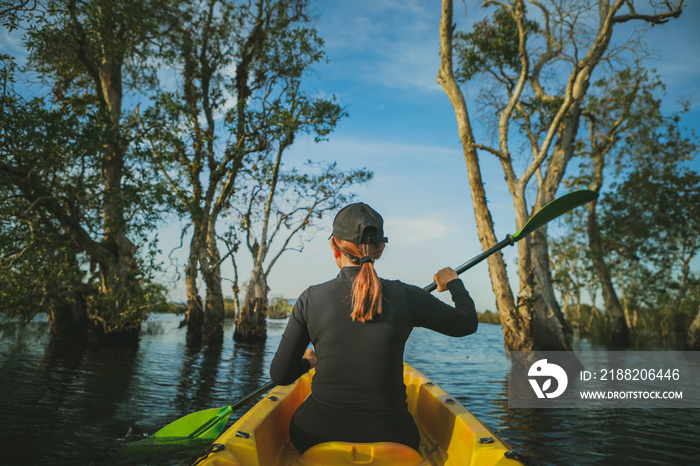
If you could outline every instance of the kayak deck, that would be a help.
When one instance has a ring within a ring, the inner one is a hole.
[[[409,411],[415,420],[421,435],[420,453],[407,446],[388,442],[363,444],[340,442],[324,443],[311,448],[301,455],[290,442],[288,431],[290,420],[296,409],[310,393],[313,371],[303,376],[292,385],[276,387],[218,438],[214,441],[215,451],[199,464],[212,465],[269,466],[356,465],[390,466],[487,465],[509,466],[521,464],[507,445],[453,398],[412,367],[404,363],[404,382],[407,388],[407,399]]]

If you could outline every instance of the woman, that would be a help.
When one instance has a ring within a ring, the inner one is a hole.
[[[270,369],[271,378],[277,385],[289,385],[310,369],[316,367],[311,394],[295,412],[290,425],[290,438],[295,447],[302,453],[311,446],[328,441],[366,442],[396,442],[418,449],[420,440],[418,429],[408,411],[406,401],[406,390],[403,380],[403,353],[405,343],[413,327],[425,327],[450,336],[466,336],[477,330],[477,317],[473,302],[456,273],[450,268],[441,269],[434,277],[438,291],[450,290],[455,307],[449,306],[422,289],[396,281],[379,279],[374,268],[374,262],[381,257],[387,239],[384,235],[382,217],[367,204],[357,203],[343,208],[335,218],[330,242],[340,273],[334,280],[306,289],[297,300]],[[309,342],[313,343],[315,350],[307,349]]]

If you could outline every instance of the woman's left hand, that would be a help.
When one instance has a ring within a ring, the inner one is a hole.
[[[458,275],[451,267],[447,267],[440,270],[435,274],[434,279],[437,285],[437,291],[440,292],[447,290],[447,283],[459,277]]]
[[[315,351],[310,348],[305,351],[303,358],[309,360],[311,369],[315,368],[317,364],[317,360]]]

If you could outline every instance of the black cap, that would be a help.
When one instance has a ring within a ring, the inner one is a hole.
[[[380,214],[364,203],[356,203],[347,206],[340,210],[336,216],[333,223],[333,232],[332,237],[358,244],[381,243],[385,243],[389,240],[384,236],[383,225],[383,220]]]

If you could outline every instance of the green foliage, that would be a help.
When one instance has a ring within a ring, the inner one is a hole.
[[[595,307],[585,303],[580,303],[567,306],[563,309],[567,321],[581,338],[590,338],[591,340],[603,343],[607,340],[607,335],[609,334],[608,321],[603,313]]]
[[[268,307],[268,317],[272,319],[283,319],[289,317],[293,309],[293,305],[289,304],[289,300],[280,296],[274,298]]]
[[[697,232],[700,225],[700,175],[685,164],[697,154],[698,146],[695,135],[681,129],[679,114],[669,117],[662,114],[660,93],[665,89],[658,78],[639,68],[622,70],[613,77],[596,83],[597,93],[589,97],[585,113],[589,128],[588,138],[579,142],[578,151],[584,157],[579,174],[570,180],[574,184],[586,184],[601,191],[596,224],[602,239],[601,251],[620,299],[634,342],[640,344],[652,333],[659,339],[683,341],[690,323],[697,312],[696,272],[691,265],[700,247]],[[569,218],[571,234],[553,243],[552,253],[554,274],[558,289],[569,308],[580,304],[580,297],[572,298],[583,286],[589,289],[592,301],[596,300],[599,276],[593,270],[588,244],[589,217],[585,211],[583,216]],[[604,335],[608,328],[602,324],[592,330],[585,319],[575,318],[575,324],[592,334]]]
[[[40,7],[36,0],[13,0],[9,2],[7,0],[0,2],[0,25],[11,32],[26,24],[34,24],[42,21],[44,12]]]
[[[50,226],[42,224],[24,215],[22,220],[15,223],[16,217],[11,217],[7,202],[1,206],[6,215],[0,222],[0,262],[3,272],[0,276],[0,311],[5,317],[27,321],[37,314],[45,312],[49,309],[74,302],[79,297],[76,291],[82,289],[85,274],[76,260],[79,256],[71,246],[71,242],[56,231],[47,231]]]
[[[542,41],[548,42],[557,41],[551,31],[544,31],[537,21],[529,17],[527,8],[516,1],[507,5],[501,5],[495,8],[491,17],[476,23],[470,32],[456,32],[454,39],[454,52],[457,63],[455,74],[457,81],[464,84],[480,76],[484,78],[477,100],[481,103],[485,118],[498,117],[513,96],[523,73],[523,58],[529,63],[524,76],[526,85],[520,94],[508,125],[513,125],[520,134],[527,135],[533,141],[544,136],[552,124],[555,116],[564,102],[565,81],[548,78],[543,80],[541,71],[546,66],[554,77],[563,75],[560,61],[561,47],[555,47],[550,50],[539,47]],[[522,45],[517,17],[521,17],[524,35]],[[543,92],[543,84],[553,88],[548,92]],[[537,76],[532,66],[538,61]],[[535,93],[535,87],[541,90]]]
[[[318,142],[327,138],[346,113],[334,98],[308,97],[301,84],[304,73],[325,59],[323,42],[306,17],[306,0],[259,2],[223,1],[107,0],[44,1],[22,2],[2,10],[4,26],[20,31],[28,56],[27,66],[19,68],[10,56],[3,55],[0,73],[0,209],[0,263],[7,272],[0,277],[0,308],[6,315],[27,320],[38,312],[61,308],[64,317],[79,314],[91,321],[92,331],[109,335],[137,328],[147,311],[164,310],[163,289],[154,283],[158,245],[153,233],[166,213],[186,217],[199,236],[193,255],[208,285],[221,263],[216,244],[218,217],[232,214],[232,195],[260,188],[250,199],[255,209],[264,209],[259,196],[270,194],[277,220],[276,231],[309,233],[314,220],[322,217],[324,211],[352,198],[342,191],[351,183],[370,180],[368,170],[340,171],[334,164],[276,169],[274,159],[288,149],[299,135],[308,134]],[[26,82],[40,80],[30,99]],[[168,71],[180,74],[176,81],[168,79]],[[141,103],[132,107],[135,94]],[[257,210],[250,217],[265,216]]]
[[[576,153],[582,156],[580,173],[570,178],[571,184],[591,186],[595,189],[600,189],[606,176],[616,177],[623,176],[629,172],[629,167],[636,165],[638,160],[656,159],[670,152],[662,147],[669,138],[661,134],[664,130],[673,132],[674,118],[667,118],[661,111],[662,100],[665,87],[657,75],[637,65],[624,68],[616,73],[595,82],[592,91],[587,98],[582,121],[587,127],[587,137],[577,140]],[[676,156],[681,159],[694,151],[683,142],[684,147],[677,147],[680,151]],[[678,142],[683,139],[679,137],[670,137]],[[596,162],[602,165],[596,168]]]
[[[160,312],[180,315],[184,314],[187,310],[187,306],[180,304],[169,302],[165,305],[151,312]]]
[[[693,254],[700,246],[700,241],[696,233],[700,230],[700,174],[677,164],[640,165],[621,183],[613,185],[613,191],[606,194],[603,199],[604,207],[601,217],[602,230],[608,242],[608,246],[627,261],[646,261],[656,269],[665,271],[670,264],[677,263],[677,259]]]
[[[219,219],[229,218],[229,231],[221,237],[229,249],[223,258],[231,257],[234,264],[234,289],[239,281],[235,259],[241,243],[245,243],[253,256],[256,273],[267,273],[292,239],[310,231],[313,220],[349,197],[338,191],[352,182],[370,179],[366,171],[343,173],[333,166],[286,169],[283,158],[299,135],[309,134],[317,142],[326,138],[347,113],[334,99],[308,96],[302,85],[304,73],[325,59],[322,41],[306,17],[307,3],[303,1],[278,1],[254,3],[221,0],[211,9],[208,2],[181,2],[167,19],[166,33],[158,40],[159,58],[165,67],[181,74],[176,87],[165,87],[154,97],[154,105],[141,114],[141,124],[154,153],[154,160],[178,201],[177,212],[187,218],[194,231],[187,278],[193,289],[197,275],[201,273],[207,286],[207,294],[220,292],[212,284],[222,261],[212,237],[218,237]],[[271,244],[277,240],[280,251],[268,257]],[[265,302],[265,297],[258,296],[256,302]],[[267,270],[260,272],[266,259]]]
[[[692,305],[698,300],[694,293],[698,278],[690,265],[700,249],[700,241],[697,234],[700,224],[700,174],[677,163],[657,163],[640,166],[604,198],[604,209],[601,216],[602,230],[612,255],[619,257],[620,283],[628,288],[626,295],[631,308],[653,310],[658,324],[664,327],[666,333],[675,333],[682,340],[698,308]]]
[[[15,73],[17,68],[11,57],[5,55],[2,59],[2,93],[0,99],[0,208],[3,213],[0,219],[0,263],[5,272],[0,277],[0,310],[7,315],[27,320],[58,301],[75,299],[71,292],[83,279],[79,249],[57,221],[42,207],[62,201],[72,209],[76,199],[86,199],[86,210],[89,211],[95,190],[88,177],[78,177],[88,163],[85,158],[85,149],[94,143],[94,130],[80,131],[82,119],[67,108],[51,108],[39,97],[26,102],[15,90]],[[42,187],[34,185],[34,180],[45,180],[52,190],[48,192],[37,191]],[[93,217],[86,211],[86,218]]]
[[[162,182],[149,176],[147,151],[129,142],[135,138],[133,121],[122,109],[123,92],[130,86],[149,82],[152,70],[145,64],[131,68],[138,54],[143,58],[144,43],[157,27],[151,14],[157,2],[93,1],[35,3],[20,6],[34,9],[23,12],[21,24],[29,57],[28,66],[20,69],[9,55],[2,56],[0,111],[0,203],[3,209],[0,231],[0,262],[8,271],[0,280],[2,311],[25,320],[38,312],[47,312],[54,331],[70,330],[69,326],[84,328],[95,335],[136,334],[147,309],[162,301],[162,289],[152,283],[156,248],[149,240],[165,199]],[[44,85],[31,91],[38,97],[27,99],[27,84],[38,76]]]
[[[178,212],[197,218],[210,213],[205,205],[217,197],[216,211],[224,208],[233,192],[233,182],[240,170],[265,170],[269,167],[259,161],[278,149],[285,149],[299,133],[310,133],[318,140],[328,135],[345,113],[332,99],[310,99],[298,88],[304,70],[323,59],[322,42],[314,29],[304,26],[304,2],[273,2],[258,10],[256,5],[222,0],[213,10],[206,7],[205,2],[183,2],[169,15],[167,32],[158,40],[159,58],[165,66],[183,72],[180,86],[174,89],[165,87],[156,95],[153,106],[142,113],[141,123],[155,155],[155,162],[167,179],[179,202]]]
[[[553,238],[549,241],[550,251],[550,260],[552,271],[552,277],[555,290],[559,292],[564,303],[564,307],[579,305],[582,298],[581,293],[596,280],[591,261],[590,252],[583,230],[585,226],[582,222],[582,218],[573,211],[564,217],[570,232],[569,234]]]
[[[459,66],[455,74],[458,79],[465,82],[470,80],[480,73],[484,73],[488,70],[502,76],[517,76],[521,71],[521,62],[519,50],[519,33],[516,21],[508,8],[502,6],[495,9],[492,19],[486,18],[475,24],[473,29],[470,33],[459,32],[455,33],[455,53],[458,58]],[[538,24],[532,20],[525,20],[526,27],[533,31],[538,31]]]
[[[478,320],[480,323],[495,324],[500,325],[500,317],[498,312],[494,312],[487,310],[482,313],[477,313]]]
[[[37,27],[28,26],[25,45],[30,53],[30,66],[52,90],[58,102],[70,97],[76,104],[82,100],[95,102],[103,98],[94,91],[94,81],[99,78],[98,62],[113,63],[113,79],[124,79],[124,88],[138,88],[143,91],[142,86],[153,84],[155,70],[147,59],[149,43],[159,32],[158,16],[167,2],[163,0],[77,0],[69,2],[61,0],[48,0],[41,9],[42,20]]]
[[[235,313],[234,300],[230,298],[225,298],[224,303],[224,314],[226,318],[234,318],[236,317]]]

